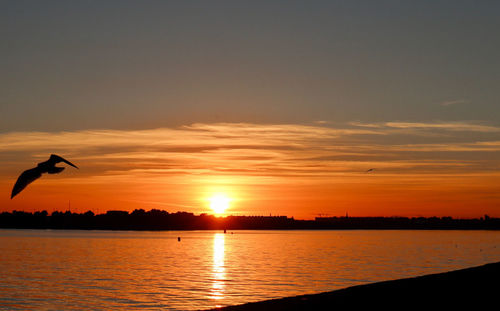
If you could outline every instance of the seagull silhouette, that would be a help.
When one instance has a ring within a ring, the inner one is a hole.
[[[70,162],[59,156],[54,154],[51,154],[50,158],[46,161],[38,163],[37,167],[24,171],[18,178],[12,190],[11,195],[11,199],[24,189],[26,186],[42,176],[43,173],[53,174],[57,174],[63,171],[65,167],[60,167],[54,166],[58,163],[63,162],[68,164],[78,169],[78,167]]]
[[[374,168],[371,168],[366,171],[364,172],[366,173],[374,171]]]

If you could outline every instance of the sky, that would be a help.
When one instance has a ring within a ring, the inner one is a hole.
[[[320,216],[427,216],[479,217],[485,214],[500,217],[500,115],[499,111],[500,53],[500,3],[491,1],[46,1],[0,1],[0,211],[66,210],[103,212],[109,210],[159,209],[210,214],[209,198],[220,193],[230,199],[229,215],[286,215],[307,220]],[[81,167],[77,170],[69,167],[59,175],[43,176],[11,200],[10,192],[18,174],[46,159],[55,152]]]

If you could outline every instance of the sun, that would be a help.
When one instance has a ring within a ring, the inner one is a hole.
[[[210,206],[210,207],[214,212],[216,214],[222,214],[226,211],[225,210],[229,208],[229,206],[231,199],[224,194],[216,194],[209,198]]]

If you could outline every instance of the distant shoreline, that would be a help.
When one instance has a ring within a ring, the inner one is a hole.
[[[469,308],[473,310],[486,309],[495,309],[494,305],[499,305],[496,301],[498,294],[498,281],[500,277],[500,261],[480,266],[447,272],[416,277],[387,281],[355,286],[333,291],[316,294],[295,296],[212,309],[223,311],[270,310],[274,311],[287,310],[357,310],[357,308],[368,308],[372,310],[404,310],[408,309],[415,310],[449,310]]]
[[[104,214],[97,215],[90,211],[84,213],[62,212],[54,212],[49,215],[47,211],[33,212],[14,211],[0,213],[0,228],[26,229],[107,230],[148,231],[188,230],[345,230],[500,230],[500,218],[493,218],[486,215],[478,219],[455,219],[451,217],[357,217],[318,217],[314,220],[297,220],[292,217],[282,216],[235,216],[217,217],[205,214],[197,215],[186,212],[169,213],[165,211],[157,210],[146,211],[142,210],[136,210],[130,213],[126,211],[109,211]]]

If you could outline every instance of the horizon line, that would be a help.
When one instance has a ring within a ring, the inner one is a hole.
[[[500,217],[489,216],[488,213],[478,217],[461,217],[448,215],[446,216],[440,216],[436,215],[430,216],[415,215],[411,216],[394,215],[388,216],[375,215],[367,216],[352,216],[347,213],[344,215],[332,215],[316,216],[312,219],[299,219],[292,215],[293,216],[278,214],[272,215],[272,212],[268,215],[260,214],[256,215],[246,214],[248,215],[236,214],[231,214],[219,215],[206,212],[202,212],[198,214],[188,211],[179,211],[173,212],[165,210],[155,209],[150,209],[149,211],[142,209],[136,209],[132,211],[122,210],[107,210],[104,212],[95,212],[91,210],[83,211],[72,211],[69,209],[65,211],[61,210],[54,210],[50,212],[46,210],[28,211],[14,209],[10,211],[2,211],[0,214],[18,212],[30,214],[41,213],[46,212],[48,217],[55,213],[61,213],[63,214],[69,212],[72,214],[77,214],[81,215],[90,212],[95,216],[108,214],[109,212],[126,213],[131,216],[133,212],[142,210],[145,213],[149,213],[153,211],[164,212],[168,214],[190,214],[197,217],[204,216],[212,216],[216,218],[239,217],[272,217],[281,218],[285,217],[297,221],[315,221],[318,219],[342,218],[346,219],[353,218],[380,218],[395,219],[400,218],[413,219],[417,219],[421,218],[426,219],[431,219],[435,218],[440,219],[465,220],[499,219]]]

